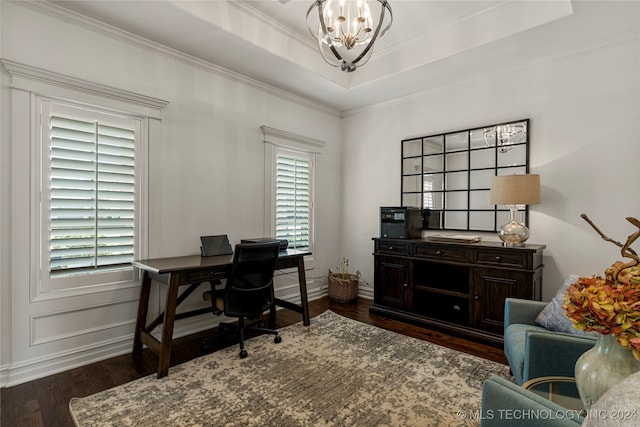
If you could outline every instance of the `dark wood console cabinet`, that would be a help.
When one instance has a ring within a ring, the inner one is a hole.
[[[541,300],[541,295],[544,245],[527,245],[523,247],[505,247],[496,242],[460,243],[436,242],[428,239],[410,240],[374,238],[374,302],[369,311],[437,328],[472,338],[498,343],[503,341],[504,300],[508,297]]]

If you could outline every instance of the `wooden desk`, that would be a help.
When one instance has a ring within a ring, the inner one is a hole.
[[[232,265],[233,254],[217,256],[203,257],[198,255],[133,261],[132,265],[143,270],[133,347],[133,353],[141,353],[143,343],[159,356],[157,379],[167,375],[170,361],[173,330],[175,320],[211,312],[211,308],[205,308],[177,314],[175,309],[202,283],[211,280],[226,278]],[[276,305],[285,307],[301,313],[304,325],[309,327],[310,321],[304,262],[304,256],[312,254],[307,251],[291,249],[279,253],[276,269],[297,268],[301,300],[299,305],[276,298]],[[147,324],[147,318],[151,285],[152,280],[168,286],[168,290],[164,312]],[[150,334],[159,324],[163,324],[160,341]],[[178,296],[178,289],[181,285],[189,287]]]

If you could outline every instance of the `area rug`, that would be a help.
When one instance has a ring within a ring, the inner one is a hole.
[[[274,344],[272,336],[263,335],[246,341],[249,358],[239,359],[236,345],[171,368],[168,375],[160,380],[151,375],[84,398],[73,398],[70,403],[71,414],[77,426],[226,426],[230,427],[265,426],[291,427],[298,426],[477,426],[482,383],[491,373],[509,378],[507,366],[372,326],[327,311],[311,319],[311,325],[305,328],[301,323],[281,328],[282,343]]]

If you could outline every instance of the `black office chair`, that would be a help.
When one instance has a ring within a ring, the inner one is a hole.
[[[218,329],[219,333],[211,337],[206,338],[203,343],[204,349],[208,348],[210,342],[230,330],[238,331],[240,343],[240,358],[245,358],[248,354],[244,347],[245,332],[251,331],[263,334],[267,333],[275,335],[274,342],[280,344],[281,338],[277,330],[265,328],[260,318],[268,308],[273,319],[275,313],[273,276],[281,244],[277,241],[273,242],[236,244],[235,248],[232,267],[223,290],[216,290],[213,285],[211,295],[213,313],[238,318],[238,326],[220,322]],[[244,323],[248,318],[249,324]]]

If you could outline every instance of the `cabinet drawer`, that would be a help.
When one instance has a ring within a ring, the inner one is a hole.
[[[527,253],[496,251],[477,251],[477,264],[494,265],[524,268],[527,266]]]
[[[376,252],[395,254],[404,255],[410,255],[410,246],[408,243],[398,242],[376,241]]]
[[[215,279],[222,279],[226,278],[226,273],[223,271],[213,271],[207,270],[209,271],[195,271],[187,273],[187,283],[194,283],[212,280]]]
[[[467,260],[467,252],[464,248],[460,248],[453,246],[425,245],[418,245],[416,248],[416,256],[434,258],[451,261],[466,262]]]

